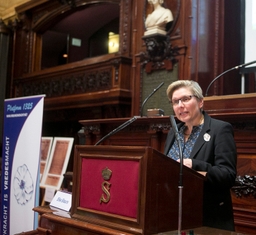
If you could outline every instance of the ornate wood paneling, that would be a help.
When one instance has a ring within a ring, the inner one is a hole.
[[[15,96],[26,96],[31,95],[46,94],[45,106],[45,110],[52,109],[87,107],[91,107],[100,106],[104,104],[130,104],[131,97],[129,77],[130,75],[130,67],[131,59],[118,56],[120,57],[114,57],[112,54],[107,56],[101,56],[104,58],[104,62],[95,59],[74,63],[69,66],[62,66],[62,67],[45,70],[41,72],[33,73],[28,74],[19,79],[15,79],[14,83],[15,91]]]

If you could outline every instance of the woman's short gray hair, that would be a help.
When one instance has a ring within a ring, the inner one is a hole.
[[[192,80],[177,80],[169,85],[166,92],[168,97],[171,102],[172,98],[174,91],[175,91],[180,88],[185,87],[190,89],[193,95],[200,99],[203,99],[203,95],[202,90],[198,83]]]

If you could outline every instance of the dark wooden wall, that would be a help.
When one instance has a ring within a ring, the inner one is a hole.
[[[173,12],[174,20],[171,28],[167,34],[168,45],[175,53],[169,54],[165,60],[155,63],[147,55],[147,48],[143,39],[145,28],[144,22],[147,13],[151,11],[146,0],[103,0],[99,1],[81,0],[74,0],[75,8],[56,0],[38,0],[31,1],[16,8],[18,20],[12,23],[13,36],[12,63],[10,80],[12,85],[10,92],[12,97],[16,97],[29,95],[46,94],[44,112],[43,135],[54,136],[75,136],[75,144],[79,143],[77,133],[81,127],[79,120],[118,118],[129,117],[140,114],[143,87],[141,81],[151,74],[157,78],[159,73],[163,70],[167,71],[165,77],[172,76],[174,67],[178,69],[176,79],[192,79],[199,82],[205,92],[208,85],[218,74],[240,63],[240,17],[240,1],[226,0],[217,0],[213,1],[205,0],[165,0],[165,6]],[[117,53],[99,56],[47,69],[41,70],[40,64],[42,52],[42,33],[64,17],[73,12],[78,11],[91,4],[99,4],[107,2],[118,3],[120,7],[120,47]],[[248,174],[254,176],[256,168],[255,163],[256,152],[255,145],[255,109],[249,99],[244,100],[243,105],[248,108],[245,112],[241,111],[239,119],[230,120],[236,129],[236,138],[239,150],[238,171],[241,176]],[[256,210],[255,195],[250,194],[244,198],[244,194],[240,198],[234,197],[236,212],[236,227],[238,231],[254,232],[256,225],[251,218],[255,216]],[[213,100],[220,95],[240,94],[240,76],[237,71],[233,71],[214,83],[208,94]],[[224,119],[228,114],[224,111],[228,108],[236,107],[237,99],[227,99],[226,103],[227,107],[221,108],[219,103],[210,107],[210,114]],[[72,158],[68,169],[72,169]]]

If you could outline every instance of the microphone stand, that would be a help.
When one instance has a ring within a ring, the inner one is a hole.
[[[173,115],[171,115],[170,118],[171,122],[175,135],[175,137],[178,143],[179,148],[180,162],[180,166],[179,183],[178,187],[179,191],[179,196],[178,213],[178,233],[179,235],[181,234],[182,224],[182,206],[183,188],[183,154],[181,145],[180,140],[178,133],[178,131],[176,123]]]
[[[124,123],[119,126],[115,129],[110,132],[98,141],[94,146],[97,146],[98,145],[107,138],[111,136],[121,130],[128,126],[138,118],[138,116],[134,116],[134,117],[130,119]]]
[[[212,84],[220,77],[229,72],[233,70],[242,68],[252,64],[256,63],[256,59],[255,61],[252,61],[244,64],[238,65],[227,70],[223,72],[211,81],[211,82],[208,86],[206,90],[205,95],[206,96],[208,95],[208,91]]]
[[[205,96],[209,95],[208,94],[208,91],[211,86],[218,78],[231,71],[237,69],[237,67],[232,67],[234,68],[231,68],[218,75],[216,78],[214,78],[208,86],[206,90]]]

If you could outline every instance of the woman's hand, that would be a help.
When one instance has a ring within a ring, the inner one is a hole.
[[[185,165],[187,167],[192,168],[192,160],[190,159],[183,159],[183,165]],[[179,162],[180,162],[180,159],[176,160]]]

